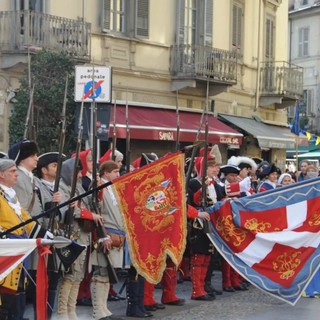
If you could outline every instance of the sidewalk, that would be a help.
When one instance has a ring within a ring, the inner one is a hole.
[[[154,312],[154,316],[147,319],[158,320],[192,320],[196,319],[207,320],[229,320],[233,319],[242,320],[263,320],[278,319],[287,320],[303,318],[309,320],[319,320],[320,308],[320,299],[301,298],[295,307],[272,297],[251,285],[248,291],[239,291],[232,293],[225,292],[221,295],[217,296],[215,301],[209,302],[190,300],[191,292],[191,282],[185,282],[181,284],[178,284],[176,292],[179,297],[186,300],[185,306],[166,306],[166,309]],[[138,318],[130,318],[125,316],[126,310],[126,300],[122,301],[108,302],[108,306],[114,315],[123,317],[126,320]],[[84,320],[92,319],[92,307],[77,306],[78,320]],[[215,272],[212,278],[212,282],[215,288],[221,290],[221,272]],[[32,320],[33,318],[33,311],[31,306],[29,305],[25,316]],[[156,300],[160,303],[161,293],[161,289],[156,289],[155,294]],[[116,291],[120,288],[124,279],[122,279],[115,287]],[[125,297],[125,290],[121,295]]]

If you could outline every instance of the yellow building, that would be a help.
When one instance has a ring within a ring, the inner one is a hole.
[[[285,149],[294,147],[294,139],[287,128],[287,107],[295,104],[302,94],[302,69],[288,63],[288,0],[89,0],[2,0],[0,4],[0,149],[7,150],[8,143],[7,128],[8,109],[14,106],[13,99],[9,97],[10,90],[18,88],[22,70],[27,66],[28,54],[32,54],[34,49],[67,50],[81,64],[112,67],[112,105],[116,104],[117,120],[118,148],[124,148],[125,126],[125,104],[129,106],[128,119],[131,135],[132,159],[142,151],[152,151],[161,154],[175,149],[177,134],[177,115],[176,108],[178,104],[180,124],[179,139],[183,145],[196,139],[202,110],[208,110],[208,118],[202,117],[203,123],[208,119],[209,127],[209,143],[219,143],[224,160],[234,154],[263,157],[283,168],[285,163]],[[199,137],[203,138],[204,123]]]

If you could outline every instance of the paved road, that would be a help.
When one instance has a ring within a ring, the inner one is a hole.
[[[156,311],[151,319],[156,320],[191,320],[195,319],[212,320],[229,320],[233,319],[242,320],[290,320],[295,319],[316,320],[320,320],[320,299],[301,298],[295,307],[272,297],[264,293],[251,285],[248,291],[229,293],[223,293],[223,295],[217,297],[215,301],[209,302],[205,302],[190,300],[191,286],[190,282],[185,282],[177,286],[177,295],[181,298],[186,299],[186,305],[181,307],[171,306],[167,306],[165,310]],[[109,309],[116,315],[122,317],[127,320],[136,318],[125,317],[126,301],[119,301],[117,302],[108,302]],[[80,320],[92,319],[92,308],[88,307],[77,307],[77,312]],[[221,288],[221,272],[215,272],[213,278],[213,283],[216,288]],[[29,317],[30,320],[33,319],[31,306],[29,306],[25,316]],[[156,297],[158,301],[160,300],[161,290],[156,289]]]

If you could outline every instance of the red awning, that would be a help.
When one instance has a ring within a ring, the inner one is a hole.
[[[171,109],[165,109],[146,107],[128,106],[128,122],[130,130],[130,139],[157,140],[161,140],[176,141],[177,135],[177,118],[176,111]],[[217,119],[213,115],[208,115],[209,139],[209,143],[238,145],[242,144],[243,135]],[[202,113],[195,112],[179,111],[180,125],[180,133],[179,140],[183,142],[191,142],[195,141],[200,123]],[[126,107],[122,105],[116,105],[116,134],[117,138],[126,138]],[[113,135],[114,106],[113,105],[110,117],[110,126],[109,135]],[[199,139],[204,140],[205,121],[205,117],[203,117],[203,122],[201,128]]]

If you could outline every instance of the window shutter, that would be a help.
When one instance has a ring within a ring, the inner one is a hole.
[[[102,28],[104,31],[112,29],[111,28],[110,23],[111,7],[111,3],[109,3],[113,0],[103,0],[103,24]]]
[[[274,59],[274,22],[271,18],[267,18],[266,21],[266,39],[265,56],[270,60]]]
[[[213,47],[212,46],[212,38],[213,20],[213,0],[206,0],[206,9],[205,16],[206,14],[205,25],[205,46]]]
[[[302,38],[303,40],[302,31],[303,33],[303,28],[299,28],[298,37],[298,57],[302,57],[303,53],[302,47],[303,49],[303,43]]]
[[[312,107],[313,94],[313,90],[307,90],[307,115],[310,116],[311,116],[312,112],[313,112]]]
[[[288,118],[294,118],[295,106],[290,106],[288,109]]]
[[[242,46],[242,29],[243,21],[242,23],[243,15],[243,10],[241,6],[239,5],[234,4],[233,6],[232,19],[232,45],[235,49],[240,50]]]
[[[136,35],[140,37],[149,37],[149,0],[137,0],[136,22]]]
[[[177,16],[176,21],[177,21],[177,25],[176,30],[177,34],[176,39],[176,43],[179,45],[183,45],[185,40],[185,0],[177,0],[177,13],[176,11]]]
[[[309,52],[308,51],[309,33],[309,28],[304,28],[303,31],[303,56],[308,56]]]

